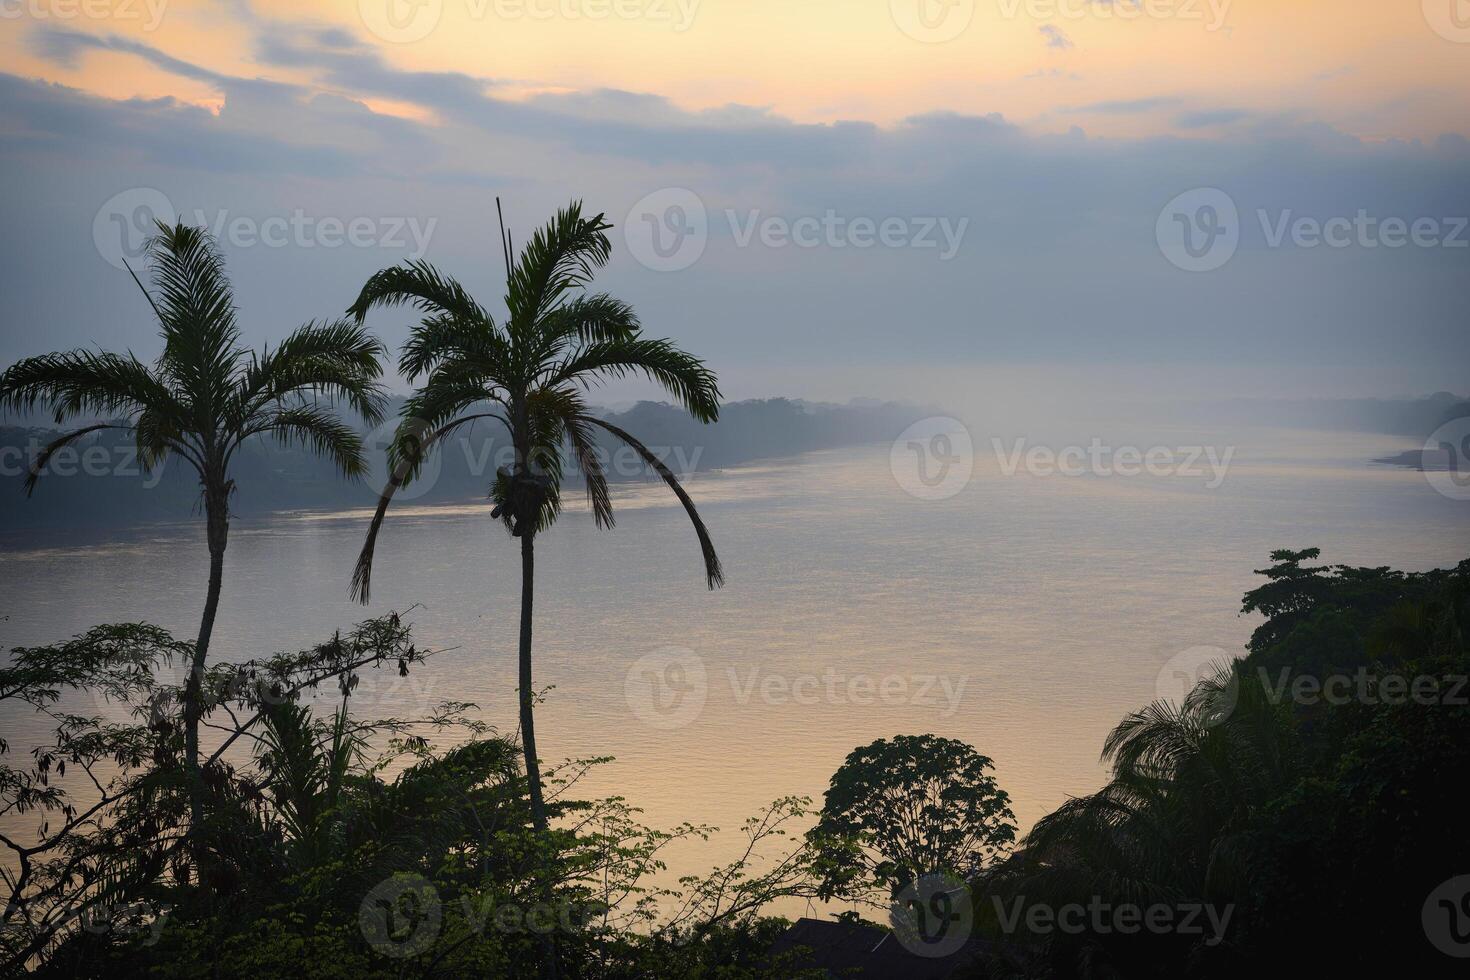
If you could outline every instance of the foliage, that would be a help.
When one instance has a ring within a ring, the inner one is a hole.
[[[1470,609],[1470,560],[1447,572],[1407,573],[1381,568],[1305,565],[1318,551],[1275,551],[1266,584],[1246,594],[1244,608],[1269,616],[1249,644],[1249,654],[1198,685],[1179,706],[1159,701],[1127,716],[1104,742],[1112,777],[1101,792],[1069,802],[1037,823],[1013,858],[974,881],[983,919],[1006,950],[986,967],[989,976],[1227,976],[1251,969],[1353,969],[1367,959],[1390,954],[1399,968],[1443,969],[1447,961],[1426,939],[1419,909],[1431,891],[1470,861],[1463,833],[1462,776],[1470,762],[1470,714],[1464,686],[1470,663],[1464,628]],[[1075,933],[1006,928],[989,911],[1010,902],[1053,910],[1068,905],[1209,907],[1230,918],[1223,933],[1089,928]],[[1417,680],[1428,697],[1407,696]],[[1303,936],[1332,938],[1303,945]]]
[[[542,832],[549,826],[535,737],[531,646],[534,616],[534,537],[552,526],[561,510],[562,446],[569,446],[583,477],[589,507],[597,527],[613,526],[612,501],[594,434],[601,429],[627,444],[661,477],[683,505],[699,541],[709,588],[723,583],[723,571],[704,522],[674,473],[633,435],[590,412],[584,392],[611,378],[640,374],[666,389],[700,423],[718,418],[720,393],[714,374],[698,359],[667,340],[645,338],[632,307],[603,293],[587,294],[586,288],[612,255],[603,214],[584,218],[580,202],[573,202],[533,235],[513,264],[509,237],[503,241],[506,271],[505,316],[500,324],[462,285],[425,262],[409,262],[372,275],[348,313],[360,324],[373,307],[412,305],[424,315],[402,350],[398,369],[410,383],[423,383],[401,408],[400,422],[388,451],[389,480],[381,495],[352,577],[351,594],[367,604],[377,537],[397,489],[417,477],[428,453],[444,439],[481,421],[502,425],[514,451],[514,465],[500,468],[490,489],[492,513],[520,543],[522,568],[519,667],[520,728],[534,820]]]
[[[271,770],[238,767],[230,750],[238,742],[258,739],[266,717],[305,692],[335,680],[344,692],[356,687],[357,671],[389,663],[404,671],[431,655],[414,648],[407,623],[392,613],[307,650],[212,668],[202,684],[205,715],[221,710],[231,721],[218,730],[218,743],[199,765],[206,794],[203,820],[191,820],[188,803],[193,794],[183,758],[183,691],[157,680],[156,668],[192,653],[191,646],[150,625],[139,624],[99,627],[56,646],[12,650],[12,666],[0,672],[0,697],[29,706],[50,729],[49,738],[31,746],[29,763],[0,765],[0,815],[35,813],[39,824],[31,840],[0,834],[14,864],[5,870],[6,901],[0,970],[45,954],[97,911],[153,901],[161,882],[170,886],[170,902],[235,892],[262,859],[261,810]],[[478,727],[459,718],[462,706],[448,705],[423,723],[386,719],[373,722],[370,730],[404,737],[415,748],[414,728]],[[198,851],[210,855],[208,879],[188,876],[182,845],[191,832]],[[102,707],[105,699],[110,717],[67,710],[79,706]]]
[[[805,799],[780,799],[744,826],[745,850],[727,865],[664,886],[663,850],[678,841],[708,839],[715,828],[687,824],[668,830],[650,829],[622,799],[578,801],[571,792],[602,759],[575,760],[547,772],[551,832],[535,831],[518,746],[469,717],[474,705],[446,703],[417,719],[359,719],[349,709],[363,670],[411,670],[437,653],[416,648],[406,619],[392,614],[365,622],[308,649],[212,667],[203,688],[212,715],[225,717],[205,758],[205,821],[197,837],[209,849],[208,875],[198,879],[179,868],[191,816],[181,756],[181,691],[157,678],[156,669],[188,653],[188,645],[141,623],[98,628],[53,647],[18,649],[0,676],[0,694],[51,721],[53,739],[33,749],[29,764],[0,768],[0,813],[35,813],[42,821],[33,840],[2,838],[19,870],[6,876],[8,904],[0,940],[1,974],[31,970],[56,976],[517,976],[544,954],[543,935],[555,934],[558,959],[572,977],[782,977],[795,973],[766,952],[783,923],[761,917],[772,899],[816,895],[813,852],[785,842],[809,816]],[[104,693],[115,721],[62,711],[73,699]],[[303,697],[313,690],[336,690],[338,708],[320,718]]]
[[[329,459],[348,477],[361,476],[366,466],[358,433],[324,400],[347,407],[373,422],[381,418],[381,344],[350,320],[304,325],[275,347],[255,352],[241,347],[233,293],[218,246],[204,229],[161,223],[147,244],[153,293],[137,281],[159,322],[164,347],[151,367],[134,356],[81,350],[25,358],[0,374],[0,411],[47,406],[57,423],[86,418],[88,423],[50,442],[31,465],[25,485],[29,494],[55,453],[85,436],[115,428],[132,434],[145,473],[172,456],[184,460],[197,474],[201,489],[210,562],[201,627],[189,657],[190,675],[184,691],[184,751],[195,827],[203,820],[198,734],[206,713],[201,685],[222,586],[223,556],[227,546],[232,462],[246,442],[261,434],[300,444]],[[202,860],[196,860],[198,874],[206,873]]]
[[[819,821],[809,837],[824,857],[824,895],[861,895],[873,886],[895,895],[921,875],[938,872],[964,879],[977,874],[1009,849],[1015,838],[1015,825],[1007,794],[999,789],[991,773],[993,762],[962,742],[931,735],[885,738],[853,750],[831,779]]]
[[[164,349],[151,367],[134,356],[79,350],[25,358],[0,374],[0,410],[28,410],[40,404],[50,408],[58,425],[70,418],[100,416],[107,421],[89,424],[54,441],[32,465],[26,488],[33,488],[51,456],[64,445],[100,429],[123,428],[134,436],[144,470],[174,454],[191,464],[208,491],[215,480],[226,490],[229,463],[245,440],[262,433],[307,444],[331,458],[350,476],[364,470],[360,439],[339,418],[315,404],[319,397],[335,400],[374,420],[379,417],[382,345],[348,320],[304,325],[277,346],[256,352],[241,348],[233,294],[216,244],[204,229],[160,223],[148,246],[154,291],[147,297],[159,320]]]
[[[614,524],[609,490],[592,432],[604,429],[639,453],[679,497],[695,526],[711,588],[724,576],[703,523],[675,476],[637,438],[590,412],[582,394],[609,379],[637,373],[664,387],[697,420],[708,423],[718,418],[720,393],[715,377],[701,361],[667,340],[646,338],[633,308],[605,294],[584,291],[612,254],[603,215],[583,217],[580,201],[571,203],[534,235],[512,266],[507,244],[506,315],[501,323],[460,284],[427,262],[411,262],[375,273],[348,312],[360,324],[372,308],[412,305],[423,315],[402,351],[398,369],[409,382],[422,385],[400,410],[401,423],[389,448],[390,483],[382,495],[353,579],[353,594],[368,601],[374,546],[385,512],[398,488],[417,477],[427,455],[442,439],[481,420],[503,427],[515,451],[515,465],[499,473],[490,491],[496,515],[516,537],[549,529],[561,511],[562,445],[569,444],[583,477],[589,506],[599,527]]]

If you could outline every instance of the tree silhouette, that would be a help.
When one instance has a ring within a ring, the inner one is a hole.
[[[534,730],[532,660],[535,536],[551,527],[561,510],[562,446],[567,444],[585,480],[589,508],[598,527],[614,524],[610,494],[593,435],[599,427],[634,449],[678,497],[695,527],[710,589],[723,583],[723,572],[707,530],[684,487],[659,458],[633,435],[589,413],[583,392],[609,378],[639,373],[662,386],[701,423],[717,420],[720,394],[715,376],[700,360],[664,339],[646,339],[632,307],[603,293],[587,294],[585,288],[612,253],[603,214],[584,219],[579,202],[573,202],[533,236],[512,264],[510,242],[503,239],[506,268],[505,320],[499,324],[461,285],[425,262],[411,262],[375,273],[348,312],[360,323],[372,307],[412,303],[423,315],[403,349],[398,370],[413,383],[424,382],[401,409],[401,422],[388,451],[390,474],[353,575],[351,594],[367,603],[375,545],[386,511],[398,488],[416,477],[426,456],[441,439],[476,420],[489,419],[504,425],[514,450],[514,466],[500,469],[491,490],[492,513],[521,544],[522,579],[519,645],[520,726],[534,821],[540,831],[547,827]]]
[[[382,345],[350,320],[305,324],[276,346],[257,352],[241,347],[232,289],[217,245],[204,229],[160,223],[147,245],[153,291],[144,290],[160,324],[164,347],[153,366],[132,355],[76,350],[25,358],[0,375],[0,409],[29,409],[40,403],[50,408],[58,425],[79,417],[97,418],[49,443],[33,462],[25,484],[29,495],[53,454],[73,441],[106,428],[131,431],[145,472],[175,455],[196,470],[201,486],[210,564],[205,603],[184,694],[185,766],[191,782],[191,818],[196,828],[202,817],[198,732],[203,713],[202,679],[222,589],[223,560],[228,540],[232,459],[246,439],[267,434],[299,443],[331,459],[343,474],[356,478],[366,470],[360,437],[323,399],[344,404],[374,423],[382,418],[380,386]]]
[[[819,821],[809,837],[827,857],[826,895],[859,894],[873,885],[887,890],[891,898],[925,874],[947,874],[963,880],[974,875],[1007,851],[1015,839],[1015,824],[1007,793],[999,789],[991,773],[992,761],[963,742],[929,734],[881,739],[853,750],[831,779]]]

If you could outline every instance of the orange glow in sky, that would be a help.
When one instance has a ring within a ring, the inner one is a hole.
[[[262,57],[257,43],[261,24],[285,40],[333,27],[403,71],[458,72],[484,81],[487,94],[513,100],[535,94],[609,88],[662,96],[681,109],[698,111],[738,103],[805,123],[857,119],[886,124],[923,112],[1001,113],[1008,121],[1041,131],[1063,131],[1077,124],[1093,135],[1128,137],[1172,132],[1207,133],[1245,121],[1312,120],[1362,138],[1424,138],[1470,130],[1464,84],[1470,77],[1470,20],[1453,16],[1462,0],[1344,3],[1339,0],[640,0],[259,0],[247,6],[188,0],[0,0],[0,57],[9,73],[71,85],[108,98],[173,98],[218,110],[221,97],[215,86],[121,52],[82,52],[67,62],[44,56],[45,32],[76,32],[137,42],[214,73],[301,83],[363,100],[377,111],[425,119],[428,110],[339,87],[314,65],[284,65]]]

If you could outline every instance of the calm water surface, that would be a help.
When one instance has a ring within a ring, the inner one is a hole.
[[[891,472],[888,446],[824,452],[701,476],[689,483],[726,565],[729,584],[713,594],[704,588],[696,542],[682,511],[661,486],[618,491],[617,529],[599,533],[584,512],[570,512],[538,545],[537,682],[554,686],[537,718],[546,758],[616,755],[581,787],[585,794],[624,796],[658,827],[689,820],[733,829],[766,802],[789,793],[819,798],[846,752],[877,737],[928,731],[964,740],[991,757],[1023,828],[1067,798],[1098,788],[1100,741],[1120,716],[1154,698],[1160,669],[1177,651],[1205,644],[1238,653],[1256,621],[1238,616],[1239,601],[1273,548],[1321,546],[1327,561],[1427,569],[1470,557],[1470,505],[1438,496],[1418,472],[1369,464],[1368,459],[1414,446],[1393,437],[1252,430],[1237,433],[1155,432],[1142,444],[1238,446],[1223,485],[1208,490],[1202,477],[1007,476],[985,438],[968,488],[950,499],[926,503],[903,493]],[[515,723],[518,548],[477,504],[392,511],[379,541],[371,614],[411,607],[420,645],[453,648],[399,683],[392,670],[364,679],[357,710],[409,717],[446,698],[477,702],[485,720],[509,732]],[[201,527],[182,526],[67,539],[10,538],[0,543],[0,643],[6,647],[55,641],[104,621],[149,620],[189,638],[197,626],[206,566]],[[366,615],[345,596],[367,514],[286,515],[233,528],[213,651],[232,660],[305,646]],[[736,847],[732,834],[670,854],[675,873],[704,870]],[[32,721],[11,711],[0,716],[8,738],[21,743]],[[628,675],[650,653],[685,670]]]

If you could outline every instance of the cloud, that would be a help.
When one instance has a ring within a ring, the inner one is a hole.
[[[1054,25],[1047,24],[1037,28],[1046,40],[1046,47],[1065,51],[1075,46],[1063,31]]]
[[[1196,129],[1229,124],[1251,118],[1251,114],[1242,110],[1232,109],[1212,109],[1185,113],[1175,117],[1174,124],[1181,129]]]
[[[94,51],[108,51],[135,55],[165,71],[185,78],[217,84],[238,81],[199,66],[168,55],[154,47],[118,36],[101,36],[46,26],[40,26],[32,34],[31,49],[39,56],[69,68],[78,68],[83,53]]]
[[[832,165],[858,151],[872,138],[877,127],[865,122],[798,124],[758,107],[732,105],[697,113],[679,109],[662,96],[603,89],[565,94],[543,94],[521,102],[494,97],[497,80],[450,72],[403,71],[390,66],[378,52],[333,30],[311,29],[269,21],[257,21],[256,55],[268,65],[313,71],[323,86],[367,97],[384,97],[420,106],[451,124],[470,127],[488,134],[512,133],[519,138],[596,147],[599,153],[628,157],[650,163],[757,163],[774,154],[811,168]],[[302,101],[310,92],[300,87],[224,75],[173,57],[149,45],[124,39],[48,31],[32,45],[39,55],[72,65],[84,50],[105,50],[132,54],[181,77],[208,81],[227,95],[227,109],[263,99]]]
[[[68,87],[25,80],[0,73],[0,100],[11,119],[21,123],[20,131],[10,130],[4,137],[8,150],[50,150],[66,148],[87,160],[101,161],[120,156],[174,169],[194,169],[214,173],[293,173],[326,176],[367,172],[371,156],[358,147],[293,141],[256,127],[240,128],[206,110],[170,99],[109,101]],[[312,116],[320,132],[341,121],[342,103],[318,101],[298,107],[297,116]]]
[[[1127,100],[1108,100],[1076,106],[1062,107],[1061,111],[1072,113],[1125,114],[1145,113],[1178,105],[1181,100],[1176,97],[1156,96]]]
[[[745,365],[758,378],[768,350],[789,369],[820,371],[838,357],[877,376],[917,362],[968,365],[1067,360],[1099,365],[1144,360],[1181,365],[1281,362],[1404,365],[1427,373],[1470,356],[1462,313],[1470,299],[1461,250],[1272,250],[1263,243],[1256,212],[1312,216],[1444,216],[1470,214],[1470,144],[1456,136],[1426,144],[1365,142],[1320,122],[1286,115],[1252,119],[1231,108],[1196,107],[1173,95],[1094,102],[1065,110],[1082,114],[1176,113],[1189,138],[1106,139],[1020,127],[999,114],[921,113],[890,127],[859,121],[809,126],[751,104],[689,112],[661,94],[599,88],[507,99],[508,79],[400,69],[342,31],[252,24],[263,75],[287,67],[300,84],[223,75],[142,43],[49,30],[32,37],[33,47],[58,63],[74,63],[96,51],[122,53],[218,88],[225,96],[219,113],[171,100],[108,100],[71,88],[0,74],[0,150],[9,182],[0,217],[28,233],[0,238],[0,264],[12,272],[0,297],[0,364],[39,349],[84,344],[152,351],[156,334],[129,281],[99,257],[91,235],[102,203],[129,187],[157,187],[186,215],[416,218],[436,222],[428,258],[494,299],[494,195],[502,194],[517,233],[576,195],[614,220],[615,257],[604,284],[635,304],[652,330],[673,334],[720,365]],[[248,339],[258,343],[309,317],[340,312],[369,274],[404,257],[393,249],[230,248]],[[766,219],[826,218],[968,222],[953,261],[922,249],[741,247],[730,228]],[[1237,202],[1243,230],[1240,252],[1218,273],[1190,276],[1167,263],[1154,236],[1157,219],[1170,198],[1196,187],[1221,187]],[[677,274],[656,274],[633,262],[621,229],[635,202],[664,188],[688,188],[708,212],[709,244],[697,264]],[[378,98],[420,106],[426,118],[403,119],[370,108]],[[390,345],[401,340],[406,318],[385,316],[376,326]],[[57,268],[69,270],[68,290],[46,289]]]

